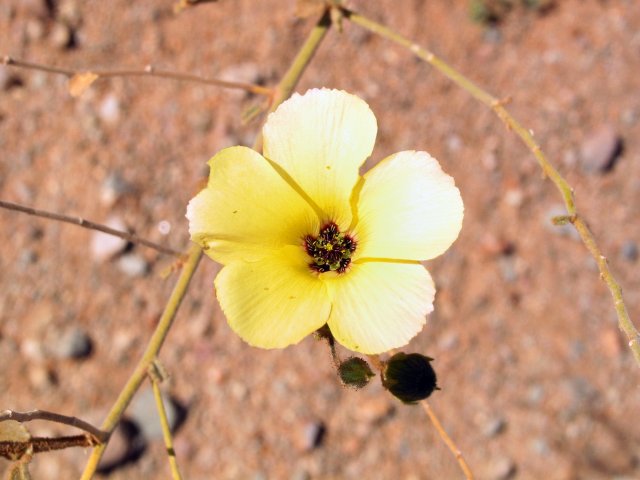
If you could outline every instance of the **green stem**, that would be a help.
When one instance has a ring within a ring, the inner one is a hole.
[[[158,376],[154,374],[149,375],[151,381],[157,409],[159,416],[165,444],[169,461],[170,468],[173,480],[182,480],[182,479],[177,462],[173,445],[172,435],[163,401],[161,392],[159,386],[159,381]]]
[[[275,90],[274,100],[269,110],[269,113],[273,112],[284,101],[290,97],[298,82],[307,67],[311,61],[321,42],[324,38],[331,26],[331,20],[329,10],[326,10],[309,34],[305,42],[300,49],[289,68],[282,78]],[[262,134],[260,133],[255,140],[254,147],[255,151],[261,151],[262,147]]]
[[[511,115],[504,107],[504,102],[492,96],[431,52],[383,25],[377,23],[363,16],[345,9],[340,9],[344,17],[366,29],[398,44],[409,50],[418,57],[428,63],[478,100],[492,109],[503,122],[507,128],[514,131],[531,151],[545,175],[549,177],[561,194],[572,223],[578,232],[584,244],[597,262],[601,277],[606,284],[612,296],[620,328],[627,338],[628,344],[637,363],[640,367],[640,335],[629,316],[623,298],[621,288],[613,276],[608,266],[606,258],[602,254],[591,232],[583,218],[577,212],[572,187],[548,160],[534,139],[532,133],[518,122]]]
[[[182,300],[202,256],[202,250],[198,245],[193,245],[176,284],[167,303],[165,309],[141,359],[138,363],[133,373],[101,426],[101,430],[112,433],[125,410],[146,376],[149,367],[156,357],[166,338]],[[93,477],[106,447],[107,443],[103,443],[94,448],[83,473],[81,479],[88,480]]]

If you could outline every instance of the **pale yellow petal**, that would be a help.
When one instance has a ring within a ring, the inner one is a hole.
[[[280,166],[297,184],[326,216],[325,220],[333,220],[343,229],[350,225],[351,213],[349,200],[352,190],[358,179],[358,169],[372,152],[377,130],[376,119],[366,102],[353,95],[337,90],[313,89],[302,95],[294,95],[269,116],[263,130],[264,138],[264,153],[267,158]]]
[[[369,257],[414,260],[427,260],[442,254],[453,242],[460,232],[463,216],[463,205],[461,197],[452,177],[443,172],[438,162],[425,152],[405,151],[386,158],[366,174],[357,205],[357,224],[354,230],[358,243],[357,258]]]
[[[308,268],[306,255],[301,247],[284,247],[283,249],[257,262],[234,262],[224,267],[215,280],[217,298],[231,328],[248,343],[254,346],[264,348],[281,348],[297,343],[326,323],[331,307],[325,284]]]
[[[275,171],[266,159],[256,152],[246,147],[231,147],[221,151],[210,160],[211,173],[208,186],[192,199],[187,208],[190,235],[193,241],[203,246],[208,254],[218,262],[226,264],[234,260],[254,261],[261,258],[269,252],[287,245],[302,245],[304,236],[318,231],[319,219],[311,207]]]
[[[426,315],[432,311],[435,288],[429,273],[422,265],[414,263],[365,262],[352,264],[349,271],[327,282],[333,305],[328,323],[331,331],[337,341],[349,349],[366,354],[377,354],[406,345],[422,328],[426,321]]]

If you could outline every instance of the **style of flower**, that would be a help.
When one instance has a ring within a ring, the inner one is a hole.
[[[368,354],[381,353],[406,344],[421,330],[433,308],[435,289],[431,276],[420,262],[441,255],[460,234],[464,205],[452,178],[443,172],[438,162],[424,151],[404,151],[391,155],[361,177],[358,170],[372,151],[377,131],[376,118],[364,100],[343,91],[314,88],[303,95],[294,95],[269,116],[263,129],[264,155],[240,145],[222,150],[209,161],[211,172],[208,184],[188,205],[187,214],[191,239],[203,247],[208,255],[224,266],[215,279],[216,296],[231,328],[250,345],[265,348],[280,348],[294,344],[327,323],[334,338],[348,349]]]

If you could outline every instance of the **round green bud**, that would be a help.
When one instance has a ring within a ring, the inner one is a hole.
[[[437,387],[437,381],[436,374],[430,363],[433,359],[417,353],[406,354],[401,352],[392,356],[389,360],[384,363],[382,375],[382,382],[384,387],[392,394],[404,403],[415,403],[421,400],[428,398]]]
[[[375,375],[366,361],[357,357],[351,357],[340,363],[338,367],[338,373],[344,385],[357,389],[360,389],[366,386]]]

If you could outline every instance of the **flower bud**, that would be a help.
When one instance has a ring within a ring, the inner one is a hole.
[[[433,359],[417,353],[406,354],[401,352],[394,355],[384,364],[382,376],[382,382],[384,387],[392,394],[404,403],[415,403],[421,400],[428,398],[437,387],[437,383],[436,374],[430,363]]]
[[[344,385],[357,389],[360,389],[366,386],[375,375],[366,361],[357,357],[351,357],[339,364],[338,373]]]

